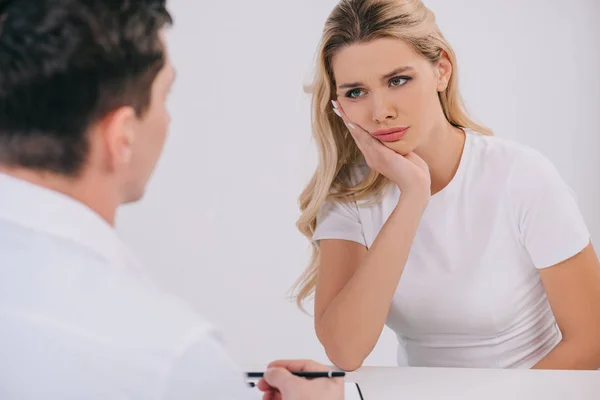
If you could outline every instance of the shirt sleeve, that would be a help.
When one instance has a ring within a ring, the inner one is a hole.
[[[167,376],[164,400],[196,400],[203,399],[226,400],[245,400],[250,399],[252,389],[245,384],[243,373],[239,370],[237,366],[220,342],[217,336],[208,332],[200,335],[190,343],[176,360]]]
[[[357,202],[344,202],[326,201],[322,207],[317,217],[317,226],[312,240],[318,243],[322,239],[336,239],[353,241],[366,246],[366,242],[359,216]]]
[[[574,193],[561,177],[554,165],[540,153],[530,150],[523,155],[516,163],[512,175],[510,190],[515,209],[521,243],[525,246],[536,268],[540,269],[550,267],[570,258],[583,250],[590,243],[590,235],[580,210]]]

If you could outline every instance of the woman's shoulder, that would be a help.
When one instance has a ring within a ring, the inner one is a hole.
[[[470,130],[465,130],[472,143],[473,149],[477,152],[487,156],[507,158],[513,160],[532,158],[535,158],[541,156],[540,152],[532,147],[509,138],[495,135],[489,135]]]
[[[540,151],[532,147],[507,138],[485,135],[474,132],[470,132],[472,143],[472,152],[475,163],[480,170],[497,172],[502,171],[507,180],[507,188],[515,195],[529,195],[534,192],[538,191],[543,193],[565,187],[565,183],[558,170],[551,160]]]
[[[474,131],[467,131],[471,142],[473,157],[475,161],[485,166],[492,167],[507,168],[511,170],[520,169],[523,174],[532,173],[545,171],[555,169],[549,158],[540,151],[532,147],[509,138],[482,134]]]

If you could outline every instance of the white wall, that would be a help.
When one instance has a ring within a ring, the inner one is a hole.
[[[302,84],[310,75],[314,53],[323,23],[335,0],[247,0],[213,1],[170,0],[176,23],[170,34],[171,52],[179,74],[170,104],[173,117],[172,134],[143,203],[123,209],[119,219],[119,231],[147,265],[152,275],[167,289],[183,297],[221,328],[232,351],[245,367],[258,366],[280,357],[306,357],[328,361],[313,333],[312,320],[286,300],[286,291],[308,262],[308,242],[296,231],[297,197],[312,172],[316,159],[309,132],[309,99],[302,93]],[[596,154],[600,148],[600,3],[596,0],[571,0],[565,9],[565,2],[554,0],[431,0],[426,3],[437,13],[439,24],[458,52],[463,94],[474,116],[494,128],[497,134],[534,146],[550,157],[580,196],[581,206],[595,241],[600,240],[600,162]],[[394,365],[396,345],[392,334],[387,329],[367,364]]]

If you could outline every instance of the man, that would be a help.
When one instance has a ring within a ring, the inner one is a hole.
[[[0,0],[0,399],[243,399],[251,394],[238,369],[221,346],[212,327],[175,298],[169,297],[145,279],[141,268],[113,231],[117,206],[140,199],[162,149],[170,119],[164,103],[175,74],[169,59],[163,32],[172,22],[163,0]],[[341,399],[343,383],[331,379],[303,380],[292,376],[286,369],[322,370],[318,364],[306,361],[276,363],[259,385],[269,398],[298,399]]]

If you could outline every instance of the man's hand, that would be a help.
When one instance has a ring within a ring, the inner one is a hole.
[[[265,373],[264,378],[259,381],[258,387],[264,394],[263,400],[344,400],[344,382],[343,378],[316,378],[311,380],[295,376],[289,371],[300,372],[328,372],[329,368],[310,360],[281,360],[270,363]]]

